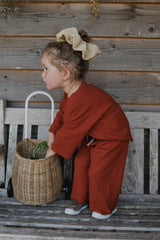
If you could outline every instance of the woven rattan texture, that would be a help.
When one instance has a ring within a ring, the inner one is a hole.
[[[42,140],[25,139],[17,144],[15,151],[15,158],[13,166],[12,175],[12,180],[14,195],[17,200],[24,204],[31,205],[39,205],[43,204],[48,203],[56,199],[59,195],[61,191],[62,187],[62,171],[60,161],[60,157],[57,155],[47,158],[32,160],[31,158],[33,150],[36,144],[40,143]]]

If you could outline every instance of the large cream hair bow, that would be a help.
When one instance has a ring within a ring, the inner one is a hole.
[[[81,51],[82,53],[82,58],[85,60],[92,60],[94,59],[101,54],[101,52],[98,47],[97,45],[85,42],[86,41],[83,41],[79,34],[77,29],[75,28],[68,28],[61,31],[56,35],[57,41],[58,42],[64,42],[64,41],[68,42],[72,46],[75,51]]]

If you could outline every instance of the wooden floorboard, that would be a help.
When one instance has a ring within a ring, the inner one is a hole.
[[[160,240],[160,201],[132,201],[118,200],[118,210],[109,220],[99,220],[92,218],[89,209],[84,210],[81,214],[73,217],[69,215],[64,215],[64,209],[71,202],[68,200],[64,200],[63,194],[56,200],[51,203],[40,206],[31,206],[25,205],[19,202],[14,198],[9,198],[0,191],[0,239],[6,240],[10,239],[11,240],[27,239],[44,240],[55,239],[59,240],[78,239],[110,239],[115,240],[119,239],[130,240],[134,239],[139,240]]]

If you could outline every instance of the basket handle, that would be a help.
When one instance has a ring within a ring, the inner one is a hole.
[[[53,122],[54,116],[54,101],[50,94],[47,93],[43,91],[34,91],[36,92],[32,92],[31,95],[30,93],[26,99],[25,104],[25,125],[24,123],[25,131],[25,138],[27,138],[28,134],[27,130],[28,126],[28,103],[31,97],[32,98],[34,95],[41,94],[48,96],[49,100],[50,98],[51,104],[51,123]]]

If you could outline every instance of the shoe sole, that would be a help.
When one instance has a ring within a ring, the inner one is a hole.
[[[117,208],[115,208],[112,212],[111,214],[104,215],[96,212],[92,212],[92,217],[98,219],[103,219],[101,220],[105,219],[103,220],[110,218],[117,210]]]
[[[70,208],[66,208],[65,210],[65,214],[73,215],[77,215],[82,211],[88,207],[88,204],[87,204],[83,206],[80,210],[76,211]]]

